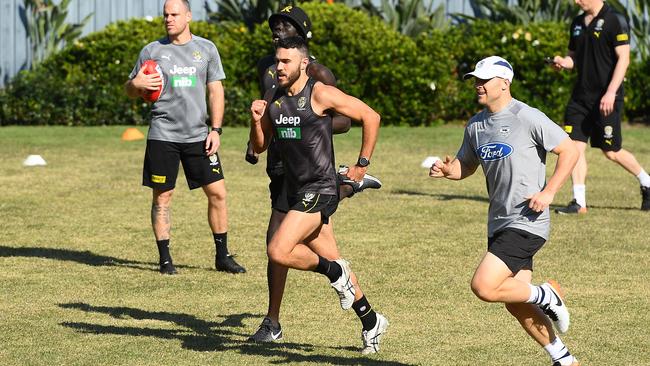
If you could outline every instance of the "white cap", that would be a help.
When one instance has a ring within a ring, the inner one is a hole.
[[[510,63],[502,57],[496,56],[490,56],[479,61],[476,65],[475,70],[464,75],[463,78],[467,79],[473,76],[480,79],[487,80],[497,77],[508,80],[508,81],[512,82],[514,72]]]

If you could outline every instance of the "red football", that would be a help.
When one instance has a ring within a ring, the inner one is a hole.
[[[143,97],[146,101],[153,102],[157,101],[159,98],[164,86],[164,80],[162,70],[158,64],[153,60],[148,59],[144,61],[141,67],[144,71],[143,72],[148,75],[158,73],[161,77],[163,84],[159,87],[157,91],[150,91],[148,90],[143,93]]]

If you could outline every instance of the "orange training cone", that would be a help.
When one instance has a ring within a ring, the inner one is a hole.
[[[142,132],[141,132],[136,128],[130,127],[132,128],[127,128],[123,133],[121,137],[122,141],[130,141],[141,140],[145,138],[145,137]]]

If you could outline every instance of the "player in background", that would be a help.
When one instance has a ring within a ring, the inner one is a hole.
[[[580,214],[587,213],[586,195],[586,180],[588,168],[585,153],[589,139],[592,147],[600,148],[606,157],[639,179],[642,199],[641,210],[650,211],[650,177],[638,162],[633,154],[622,148],[621,118],[623,113],[624,97],[623,81],[630,61],[629,27],[624,17],[601,0],[575,0],[584,12],[573,20],[570,30],[570,38],[567,57],[555,56],[552,64],[557,70],[577,68],[578,74],[571,98],[566,108],[564,126],[565,130],[571,137],[580,154],[578,162],[571,175],[572,179],[574,199],[566,206],[555,210],[559,214]]]
[[[177,274],[169,249],[171,234],[171,203],[180,162],[182,162],[189,189],[201,187],[208,199],[208,223],[211,228],[216,249],[215,266],[217,270],[233,273],[242,273],[246,270],[234,261],[228,251],[226,191],[221,163],[217,152],[220,146],[224,109],[224,93],[221,81],[225,76],[218,51],[213,42],[192,34],[189,26],[192,16],[189,2],[185,0],[166,0],[164,4],[164,19],[167,36],[151,43],[143,48],[125,86],[126,94],[132,98],[142,96],[144,92],[157,90],[165,79],[163,93],[152,106],[152,118],[148,133],[143,172],[143,185],[152,188],[151,221],[159,253],[160,274]],[[144,60],[155,60],[163,74],[145,74],[141,66]],[[209,114],[206,102],[206,91],[208,96]],[[205,124],[209,117],[210,128]]]

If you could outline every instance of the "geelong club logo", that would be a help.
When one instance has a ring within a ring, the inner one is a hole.
[[[481,160],[486,161],[497,161],[505,158],[512,154],[514,148],[510,145],[505,143],[489,143],[479,146],[477,149],[477,154]]]

